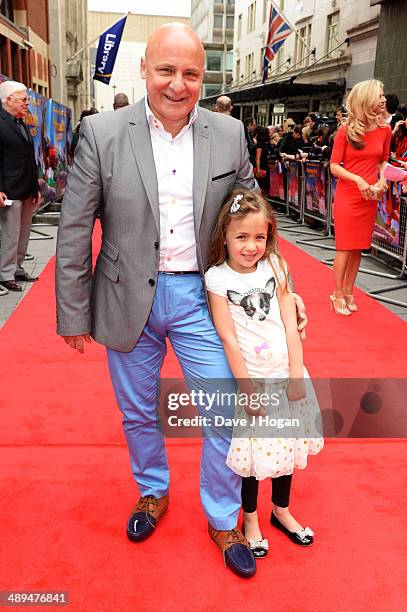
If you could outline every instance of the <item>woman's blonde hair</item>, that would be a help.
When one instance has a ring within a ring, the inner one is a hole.
[[[347,126],[347,139],[350,144],[358,149],[363,149],[365,145],[364,140],[366,129],[369,124],[374,123],[382,127],[387,126],[383,116],[377,113],[376,109],[383,89],[383,83],[374,79],[360,82],[354,86],[349,95],[346,102],[347,116],[342,120],[343,124]]]
[[[265,252],[262,259],[267,259],[272,254],[276,255],[281,269],[284,273],[284,283],[280,283],[278,279],[278,275],[271,260],[270,261],[275,276],[282,291],[288,291],[287,264],[279,253],[278,244],[277,223],[275,214],[272,208],[259,193],[244,189],[235,189],[229,194],[221,207],[213,235],[209,257],[208,268],[222,264],[227,259],[228,255],[226,243],[226,231],[231,221],[243,219],[248,213],[262,213],[268,224],[266,247]],[[231,207],[234,202],[237,195],[244,196],[236,203],[240,206],[235,212],[231,212]]]

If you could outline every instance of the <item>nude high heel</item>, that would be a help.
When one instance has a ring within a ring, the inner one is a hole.
[[[355,302],[354,300],[354,296],[351,294],[344,296],[348,310],[351,312],[355,312],[358,311],[358,307]]]
[[[348,316],[352,313],[351,312],[347,305],[346,300],[343,298],[339,298],[335,296],[335,294],[331,295],[330,294],[331,306],[331,310],[333,309],[336,313],[341,315]]]

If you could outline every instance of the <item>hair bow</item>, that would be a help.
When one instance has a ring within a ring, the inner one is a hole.
[[[230,213],[234,213],[238,211],[240,209],[240,205],[239,203],[243,198],[244,197],[243,194],[237,194],[234,198],[232,203],[230,207]]]

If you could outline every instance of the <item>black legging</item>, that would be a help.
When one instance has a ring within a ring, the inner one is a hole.
[[[292,479],[292,474],[278,477],[272,479],[272,503],[280,507],[288,507],[289,503],[290,491]],[[251,477],[242,477],[242,505],[243,511],[248,513],[256,511],[257,507],[258,488],[259,482],[256,478],[251,476]]]

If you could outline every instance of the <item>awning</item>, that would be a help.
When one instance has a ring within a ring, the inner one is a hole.
[[[323,94],[340,97],[344,96],[346,83],[344,78],[339,80],[320,83],[292,83],[288,80],[256,85],[250,88],[246,87],[244,89],[227,92],[221,95],[226,95],[230,97],[233,103],[252,103],[259,102],[264,100],[280,102],[289,99],[303,97],[318,96]],[[216,100],[220,94],[199,100],[200,105],[207,107],[215,104]]]

